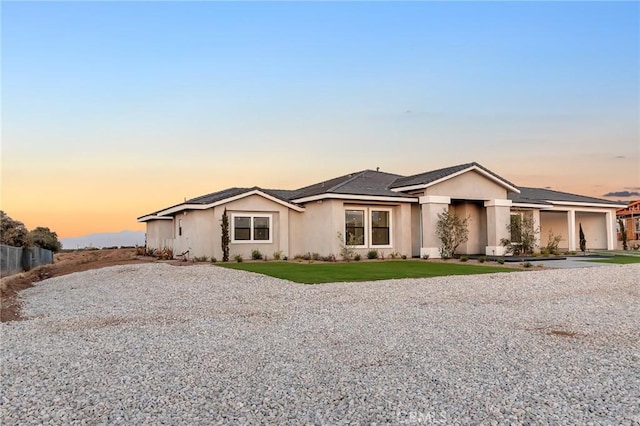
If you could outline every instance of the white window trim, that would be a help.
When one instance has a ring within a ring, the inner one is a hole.
[[[346,238],[346,211],[364,211],[364,245],[355,245],[354,248],[370,249],[384,249],[393,248],[393,208],[381,207],[352,207],[344,207],[343,224],[343,231],[345,234],[344,238]],[[389,212],[389,240],[390,244],[386,245],[372,245],[372,236],[371,217],[372,211],[385,211]]]
[[[393,209],[389,208],[383,208],[377,207],[375,208],[369,208],[368,216],[369,220],[369,224],[368,228],[370,247],[373,248],[393,248],[393,218],[392,220],[393,214]],[[385,211],[389,213],[389,244],[379,245],[373,245],[373,239],[372,234],[373,232],[371,224],[371,216],[373,211]]]
[[[273,243],[273,214],[249,213],[232,213],[230,226],[231,230],[231,243],[236,244],[268,244]],[[249,217],[251,221],[250,228],[250,240],[235,240],[235,217]],[[269,218],[269,240],[254,240],[254,218]]]
[[[367,229],[368,225],[367,214],[368,216],[367,208],[360,207],[354,208],[345,208],[343,217],[344,221],[343,228],[343,232],[345,233],[344,238],[347,239],[346,228],[346,211],[359,211],[363,212],[363,225],[364,229],[363,231],[364,245],[356,245],[352,247],[357,248],[368,248],[368,234]]]

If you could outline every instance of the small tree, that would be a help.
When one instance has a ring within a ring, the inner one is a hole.
[[[580,222],[579,227],[579,242],[580,250],[584,253],[586,250],[586,240],[585,235],[582,227]]]
[[[436,227],[436,233],[441,242],[440,251],[441,257],[446,259],[452,257],[459,245],[467,241],[468,239],[468,225],[469,217],[462,219],[453,212],[445,211],[438,214],[438,219]]]
[[[625,227],[625,223],[623,219],[619,219],[618,221],[620,229],[621,235],[622,240],[623,250],[628,250],[628,244],[626,231]]]
[[[515,255],[527,255],[532,254],[536,246],[536,234],[539,233],[539,227],[536,228],[534,220],[532,216],[522,215],[512,215],[509,223],[506,225],[507,229],[510,233],[510,238],[505,238],[501,239],[501,245],[505,247],[507,253],[512,253]]]
[[[58,240],[57,233],[52,231],[47,227],[37,227],[28,233],[28,239],[29,245],[34,245],[54,252],[58,252],[62,248],[62,244]]]
[[[340,243],[340,255],[344,261],[348,261],[353,260],[356,253],[355,248],[358,244],[357,237],[353,234],[348,234],[348,241],[345,241],[345,238],[342,232],[337,232],[337,237]]]
[[[221,239],[221,246],[223,254],[223,262],[229,262],[229,246],[230,242],[229,231],[229,222],[227,212],[225,207],[225,209],[222,216],[221,225],[222,234]]]
[[[15,247],[23,247],[28,245],[28,239],[27,237],[28,233],[27,229],[23,223],[13,219],[7,215],[4,211],[0,210],[0,243],[3,244]]]

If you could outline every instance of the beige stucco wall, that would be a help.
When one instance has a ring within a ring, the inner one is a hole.
[[[547,245],[549,240],[549,232],[551,231],[555,236],[562,235],[562,240],[559,245],[559,249],[568,250],[568,225],[567,212],[557,211],[558,212],[550,211],[540,211],[540,246],[543,247]]]
[[[581,222],[587,243],[587,249],[591,250],[600,249],[608,249],[608,238],[607,229],[609,226],[611,235],[615,235],[612,223],[607,223],[607,215],[605,210],[595,211],[580,211],[579,209],[575,210],[575,218],[573,244],[569,244],[569,227],[568,211],[557,210],[557,211],[540,211],[541,229],[541,247],[547,246],[549,233],[551,229],[554,235],[562,235],[563,240],[559,243],[559,249],[564,250],[579,250],[579,227]],[[609,212],[610,217],[615,217],[612,209]]]
[[[507,199],[507,190],[490,179],[475,171],[470,171],[429,187],[425,189],[424,195],[433,195],[446,196],[455,199],[478,200]]]
[[[221,226],[222,216],[226,207],[229,219],[230,235],[233,225],[232,214],[269,214],[272,218],[270,233],[273,240],[269,243],[252,242],[246,243],[230,243],[230,258],[238,254],[245,259],[250,259],[253,250],[258,249],[262,254],[272,258],[275,251],[282,251],[284,255],[288,255],[289,247],[289,208],[283,205],[257,195],[253,195],[205,210],[191,210],[177,214],[173,223],[174,247],[174,256],[189,251],[189,258],[208,256],[221,260],[223,256],[221,242],[222,233]],[[179,235],[178,228],[180,218],[182,222],[182,236]]]
[[[146,222],[146,247],[150,249],[161,249],[165,247],[173,248],[173,220],[151,220]]]
[[[419,204],[411,204],[411,227],[412,231],[411,252],[411,257],[420,257],[420,250],[422,243],[421,216],[421,209]]]
[[[579,250],[579,225],[582,224],[583,231],[585,235],[586,243],[587,250],[601,249],[607,249],[606,215],[602,213],[580,212],[576,212],[575,226],[576,246]]]
[[[469,233],[467,242],[462,244],[458,248],[457,253],[466,254],[484,254],[487,243],[487,227],[486,212],[484,206],[476,203],[466,202],[462,202],[450,206],[450,211],[454,211],[456,215],[462,219],[469,217],[468,226]]]
[[[376,205],[340,200],[325,200],[321,202],[313,202],[305,204],[305,213],[296,216],[294,220],[296,231],[299,235],[292,239],[292,249],[291,256],[308,253],[317,253],[323,256],[332,254],[339,258],[341,246],[337,236],[338,232],[345,234],[345,210],[353,209],[358,210],[366,210],[366,220],[369,220],[369,211],[378,207],[384,209],[391,209],[391,247],[376,247],[369,243],[363,248],[357,248],[356,252],[364,256],[370,249],[375,249],[387,256],[394,251],[411,257],[413,240],[418,235],[412,228],[412,213],[411,204],[407,203],[397,204],[382,204]],[[365,225],[365,232],[368,232],[368,225]]]

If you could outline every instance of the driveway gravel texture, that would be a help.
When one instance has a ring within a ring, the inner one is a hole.
[[[26,320],[1,324],[1,380],[0,420],[2,424],[445,424],[640,424],[640,265],[620,265],[569,270],[548,270],[497,274],[314,285],[297,284],[265,276],[207,265],[179,267],[162,264],[142,264],[104,268],[46,280],[21,292]]]

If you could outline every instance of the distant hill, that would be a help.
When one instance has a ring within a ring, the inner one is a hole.
[[[145,232],[141,231],[133,231],[125,230],[125,231],[109,233],[98,233],[77,237],[59,239],[63,246],[63,249],[73,249],[89,247],[94,247],[98,248],[107,247],[133,246],[137,245],[141,246],[145,244]]]

